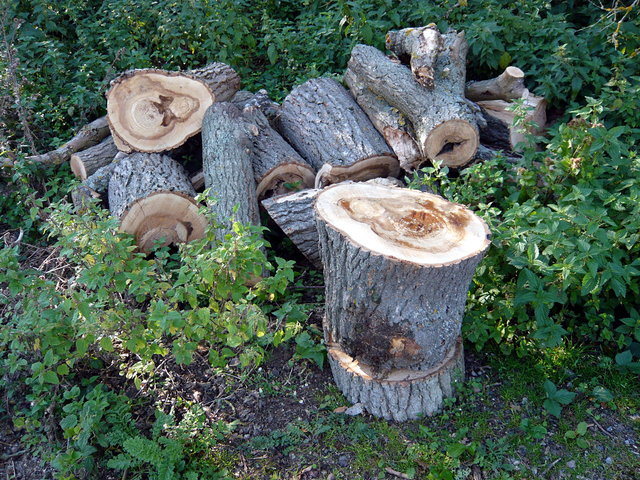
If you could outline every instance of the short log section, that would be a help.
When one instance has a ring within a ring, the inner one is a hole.
[[[206,82],[178,72],[148,69],[127,71],[112,82],[111,87],[107,94],[107,116],[114,141],[120,151],[159,152],[170,150],[182,145],[187,139],[200,132],[203,117],[206,110],[214,101],[214,95]]]
[[[117,162],[109,180],[108,193],[110,212],[121,221],[120,230],[135,235],[137,244],[141,251],[148,252],[156,245],[166,245],[187,242],[203,237],[207,222],[205,217],[199,213],[199,207],[194,199],[195,193],[186,171],[176,162],[167,156],[155,154],[134,153]]]
[[[112,137],[109,136],[99,144],[77,153],[70,156],[70,167],[75,176],[81,180],[85,180],[96,172],[100,168],[107,165],[113,161],[118,152],[117,148]]]
[[[351,357],[337,344],[328,344],[328,359],[337,386],[351,403],[361,403],[371,415],[399,422],[418,419],[422,416],[429,416],[441,410],[444,399],[454,396],[456,388],[464,379],[464,359],[461,339],[458,339],[441,364],[424,371],[397,369],[390,372],[385,377],[380,377],[378,372],[370,366]]]
[[[279,110],[278,124],[281,132],[288,141],[309,163],[317,171],[322,173],[320,180],[320,187],[346,180],[366,180],[377,177],[395,176],[399,175],[399,162],[382,136],[346,89],[332,78],[311,79],[294,89],[286,98]]]

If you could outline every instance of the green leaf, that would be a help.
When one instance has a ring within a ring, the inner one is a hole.
[[[272,44],[274,43],[270,44],[267,50],[267,55],[271,64],[275,64],[278,58],[278,53],[274,44]]]
[[[69,369],[68,365],[63,363],[63,364],[58,365],[57,369],[56,370],[59,375],[63,376],[68,375],[70,370]]]
[[[559,403],[549,398],[544,401],[543,406],[547,412],[556,417],[557,418],[559,418],[561,414],[561,407]]]
[[[86,354],[88,350],[89,344],[88,340],[85,337],[77,339],[76,344],[76,348],[78,355],[82,356]]]
[[[504,52],[501,56],[499,60],[499,65],[501,69],[506,69],[509,65],[512,59],[511,55],[507,52]]]
[[[543,386],[545,391],[549,397],[553,397],[552,396],[557,390],[557,388],[554,383],[549,380],[546,380]]]
[[[618,354],[617,354],[615,358],[616,364],[621,366],[625,366],[629,365],[632,361],[632,354],[630,350],[627,350],[623,352]]]
[[[581,422],[577,425],[576,429],[576,433],[581,436],[585,435],[588,429],[588,424],[585,422]]]
[[[558,391],[553,395],[553,399],[563,405],[567,405],[573,401],[576,396],[576,393],[567,391],[568,390],[563,389]]]
[[[57,374],[55,372],[51,371],[45,371],[43,375],[43,380],[47,383],[58,385],[59,383],[59,378]]]
[[[450,457],[456,458],[460,457],[467,449],[467,446],[459,442],[449,445],[447,449],[447,455],[452,456]]]
[[[601,402],[609,402],[613,400],[614,398],[613,394],[607,389],[603,387],[599,386],[595,386],[592,392],[593,397],[597,400]]]
[[[101,349],[102,349],[108,352],[113,352],[114,350],[112,341],[110,337],[106,336],[101,338],[99,344]]]
[[[74,414],[72,414],[67,416],[60,421],[60,425],[63,430],[66,430],[72,428],[76,426],[78,422],[78,417]]]

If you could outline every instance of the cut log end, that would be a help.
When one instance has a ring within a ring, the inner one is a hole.
[[[483,253],[489,245],[489,230],[483,220],[461,205],[449,202],[438,196],[413,190],[355,183],[355,184],[337,185],[327,189],[318,196],[315,208],[320,218],[354,243],[374,253],[421,265],[438,266],[452,264]]]
[[[115,81],[107,95],[107,107],[109,124],[116,144],[121,151],[159,152],[181,146],[186,140],[200,131],[204,113],[214,100],[214,96],[208,86],[202,81],[178,73],[149,70],[139,70],[125,74]]]
[[[188,242],[203,237],[207,224],[206,218],[199,211],[198,205],[191,197],[177,192],[162,191],[154,193],[131,204],[121,217],[121,230],[134,235],[140,250],[144,252],[149,252],[155,247]]]
[[[78,178],[84,181],[88,176],[84,164],[78,156],[74,154],[70,159],[70,167],[74,175]]]
[[[258,200],[267,198],[309,188],[313,188],[315,180],[315,173],[310,166],[292,162],[279,165],[271,170],[261,179],[256,188],[256,192]]]
[[[381,372],[362,362],[353,359],[337,343],[330,343],[328,350],[328,358],[336,384],[351,403],[362,403],[367,411],[375,416],[397,421],[413,420],[423,416],[429,416],[440,410],[446,398],[454,395],[456,386],[464,380],[464,359],[462,342],[460,338],[439,365],[427,370],[415,370],[397,369]]]
[[[397,157],[390,153],[389,154],[377,155],[362,159],[350,165],[341,166],[325,164],[318,172],[315,182],[315,188],[321,188],[330,185],[348,180],[357,181],[364,181],[380,177],[397,177],[401,171]]]
[[[458,167],[463,166],[470,162],[475,156],[479,143],[479,136],[477,128],[466,120],[454,119],[442,123],[434,128],[429,134],[425,141],[423,149],[427,157],[431,160],[440,161],[444,165],[451,167]]]

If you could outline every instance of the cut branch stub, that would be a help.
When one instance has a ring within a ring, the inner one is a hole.
[[[381,176],[396,176],[400,173],[397,159],[381,135],[375,128],[367,116],[344,87],[334,80],[327,78],[319,78],[310,80],[297,87],[288,95],[280,108],[278,123],[281,133],[312,167],[319,171],[325,164],[323,184],[334,183],[349,179],[356,180],[365,180]]]
[[[112,162],[115,157],[119,152],[111,136],[109,136],[99,144],[77,153],[70,156],[70,167],[75,176],[81,180],[85,180],[92,175],[100,168],[105,166]]]
[[[434,88],[435,64],[438,56],[444,47],[442,36],[435,25],[418,28],[408,28],[397,31],[389,31],[386,36],[386,46],[388,50],[392,51],[404,62],[409,64],[416,79],[420,84],[428,88]]]
[[[419,84],[410,71],[405,66],[395,63],[374,47],[358,45],[353,49],[348,68],[359,81],[375,94],[380,96],[389,104],[396,108],[409,119],[413,127],[418,145],[424,156],[431,160],[441,161],[445,165],[452,167],[462,167],[473,158],[477,149],[479,142],[476,114],[464,97],[466,42],[462,34],[448,33],[443,36],[444,47],[438,56],[435,67],[435,79],[434,88],[430,90]]]
[[[475,102],[486,100],[510,100],[522,98],[525,91],[524,80],[524,73],[520,68],[513,66],[508,66],[502,74],[495,78],[481,81],[471,81],[466,84],[465,92],[465,96],[469,99]]]
[[[214,96],[206,82],[175,72],[170,72],[159,70],[133,70],[122,75],[112,82],[111,88],[107,93],[107,115],[111,131],[118,149],[122,151],[161,152],[175,148],[183,144],[186,140],[200,131],[205,110],[214,102]]]
[[[203,237],[207,223],[205,217],[199,213],[198,205],[193,198],[195,193],[185,170],[176,162],[167,156],[156,154],[135,153],[127,156],[115,164],[109,183],[109,205],[112,215],[120,219],[121,230],[134,235],[141,251],[148,252],[156,245],[166,245],[186,242]]]
[[[483,220],[461,205],[448,202],[438,196],[407,189],[354,183],[330,187],[319,194],[315,204],[321,256],[325,272],[326,300],[325,340],[340,344],[346,353],[380,371],[396,368],[427,369],[438,365],[453,346],[460,332],[468,288],[476,267],[489,245],[489,231]]]

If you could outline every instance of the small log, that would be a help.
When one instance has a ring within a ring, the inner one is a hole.
[[[329,187],[318,195],[315,204],[321,256],[324,268],[326,292],[325,341],[338,343],[347,354],[381,372],[399,368],[422,370],[433,368],[442,362],[459,337],[468,288],[476,267],[489,246],[488,229],[484,221],[461,205],[448,202],[438,196],[407,189],[359,183]]]
[[[71,192],[72,200],[75,206],[81,209],[85,208],[91,199],[101,199],[104,193],[107,192],[110,179],[115,168],[118,162],[128,155],[122,152],[118,152],[109,164],[103,166],[97,169],[92,175],[87,178]]]
[[[194,77],[205,82],[209,87],[214,96],[215,102],[223,102],[228,101],[233,98],[240,89],[241,79],[234,69],[228,65],[220,62],[214,62],[204,67],[185,72],[189,76]]]
[[[219,239],[232,232],[232,220],[245,224],[260,224],[255,178],[252,165],[252,143],[247,124],[241,111],[231,102],[214,103],[207,111],[204,118],[202,134],[203,150],[203,169],[205,184],[215,201],[211,208],[222,228],[218,231]]]
[[[97,170],[102,167],[111,163],[117,154],[118,150],[111,135],[97,145],[71,155],[70,160],[70,167],[75,176],[81,180],[85,180],[92,175]]]
[[[110,212],[121,221],[120,230],[135,235],[137,244],[141,251],[149,253],[156,244],[165,245],[187,242],[203,237],[207,222],[205,217],[199,213],[198,205],[193,198],[195,193],[185,170],[168,156],[157,154],[134,153],[115,163],[109,182],[108,195]]]
[[[416,79],[419,83],[427,88],[434,88],[435,64],[439,54],[444,48],[444,42],[442,37],[434,23],[425,27],[419,28],[406,28],[399,31],[389,31],[386,36],[386,45],[387,49],[393,52],[405,63],[409,64]]]
[[[397,159],[383,138],[346,89],[333,79],[325,78],[311,79],[297,87],[288,95],[280,108],[280,114],[278,119],[280,131],[287,140],[309,163],[314,169],[319,170],[327,163],[322,181],[329,183],[334,183],[349,179],[364,180],[381,176],[396,176],[400,173]]]
[[[360,361],[355,360],[350,356],[336,343],[328,344],[328,360],[337,386],[351,403],[361,403],[370,414],[389,420],[400,421],[414,420],[424,415],[429,416],[441,409],[444,399],[453,396],[457,385],[464,381],[464,360],[462,342],[459,337],[453,347],[447,354],[441,363],[428,370],[420,370],[394,369],[381,378],[374,368]]]
[[[315,200],[321,189],[308,189],[303,191],[276,196],[266,199],[261,202],[268,214],[290,239],[302,254],[318,269],[322,269],[322,263],[320,259],[317,228],[316,229],[315,213],[313,208]]]
[[[433,89],[429,90],[418,83],[411,72],[405,66],[395,63],[374,47],[358,45],[353,49],[348,68],[367,88],[404,114],[412,124],[418,145],[423,155],[430,160],[437,160],[450,167],[462,167],[474,157],[479,141],[476,114],[464,97],[465,67],[467,44],[463,34],[448,33],[442,36],[444,46],[438,57],[435,67],[435,81]]]
[[[250,123],[250,129],[253,146],[252,151],[252,163],[256,184],[256,193],[258,200],[285,193],[313,187],[316,173],[308,163],[272,128],[258,106],[246,106],[243,111],[243,115]]]
[[[60,147],[45,154],[27,157],[26,160],[29,162],[49,164],[60,164],[68,161],[72,154],[96,145],[109,135],[109,127],[106,117],[101,117],[86,125],[70,140]]]
[[[367,115],[375,127],[383,136],[398,158],[400,167],[407,171],[411,171],[417,168],[425,159],[422,155],[415,140],[415,133],[411,124],[405,116],[398,109],[391,106],[381,97],[373,93],[362,83],[358,79],[351,70],[347,69],[344,80],[359,105]]]
[[[176,148],[200,131],[204,112],[213,103],[215,98],[208,84],[204,81],[176,72],[147,69],[126,72],[110,83],[111,87],[107,94],[107,114],[109,125],[115,143],[120,151],[160,152]]]
[[[505,101],[522,98],[526,89],[524,85],[524,73],[520,68],[513,66],[508,66],[504,72],[497,77],[487,80],[467,82],[465,89],[465,96],[470,100],[475,102],[487,100],[505,100]]]

